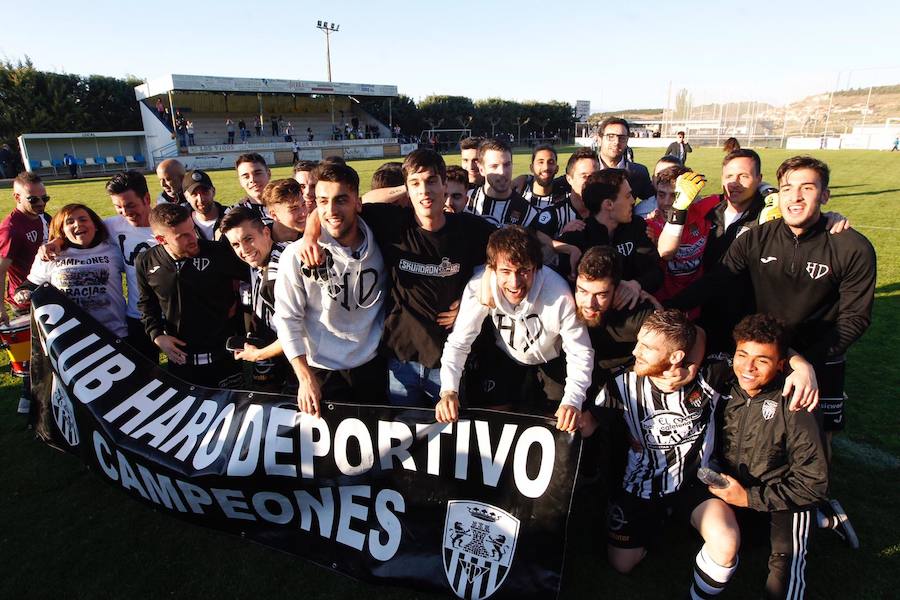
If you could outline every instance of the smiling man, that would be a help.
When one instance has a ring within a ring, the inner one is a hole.
[[[533,150],[529,168],[530,174],[517,177],[513,182],[514,189],[525,199],[538,209],[544,209],[558,201],[563,199],[570,186],[564,184],[565,178],[555,179],[559,169],[557,152],[550,144],[540,144]]]
[[[577,317],[574,300],[564,279],[549,269],[543,269],[540,243],[532,233],[519,226],[509,226],[491,234],[487,247],[487,270],[477,271],[466,287],[460,307],[460,315],[444,347],[441,359],[441,399],[435,408],[438,422],[452,422],[458,418],[460,382],[465,364],[473,343],[481,331],[485,318],[490,317],[495,352],[479,355],[481,381],[476,386],[481,393],[474,405],[505,409],[516,407],[556,414],[558,429],[571,432],[576,431],[593,367],[593,351],[584,325]],[[482,304],[479,297],[484,277],[489,277],[489,288],[494,303],[492,308]]]
[[[199,239],[188,208],[174,204],[161,204],[150,212],[150,225],[159,245],[144,251],[136,257],[137,280],[140,296],[138,307],[147,335],[169,358],[168,368],[173,374],[190,383],[208,387],[232,387],[240,384],[241,376],[239,365],[225,347],[227,339],[238,332],[235,280],[249,282],[249,269],[226,244]]]
[[[202,239],[214,241],[221,239],[220,223],[226,212],[226,208],[215,200],[216,190],[208,174],[200,170],[193,170],[186,173],[183,180],[182,188],[190,206],[193,210],[191,216],[198,234]]]
[[[235,167],[240,185],[247,195],[234,206],[245,206],[254,212],[267,225],[271,224],[272,220],[263,202],[263,193],[271,178],[271,171],[266,162],[264,157],[257,153],[241,154],[236,160]]]
[[[608,117],[599,125],[600,145],[599,156],[602,169],[616,168],[625,170],[636,198],[643,200],[651,197],[654,193],[648,170],[644,165],[630,161],[626,156],[630,131],[630,126],[626,120],[618,117]]]
[[[528,226],[536,213],[536,208],[518,194],[514,189],[512,183],[512,152],[508,143],[498,139],[485,139],[478,148],[476,161],[479,172],[484,180],[482,186],[473,190],[466,210],[483,218],[495,226],[514,225]]]

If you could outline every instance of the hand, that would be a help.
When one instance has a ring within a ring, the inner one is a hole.
[[[851,229],[851,225],[849,219],[836,212],[828,212],[823,214],[827,217],[826,226],[831,234],[838,234],[846,230]]]
[[[707,180],[702,174],[689,171],[678,176],[675,185],[675,198],[673,204],[674,210],[687,210],[706,184]]]
[[[728,481],[729,485],[724,488],[716,488],[710,487],[708,488],[711,493],[731,505],[739,507],[748,507],[749,503],[748,495],[746,490],[738,481],[726,474],[721,475]]]
[[[439,402],[435,405],[435,418],[438,423],[448,423],[457,421],[459,412],[459,400],[457,392],[453,391],[446,391],[441,393]]]
[[[653,305],[656,310],[662,310],[664,307],[655,296],[647,292],[642,289],[639,295],[639,302],[648,302]]]
[[[642,289],[639,282],[632,280],[622,280],[616,288],[613,303],[613,307],[620,310],[624,308],[632,309],[636,305],[640,297],[640,293]]]
[[[481,285],[478,299],[481,304],[490,308],[496,308],[492,290],[491,282],[494,275],[494,271],[490,266],[486,266],[485,271],[481,279]]]
[[[779,205],[779,197],[778,193],[771,193],[765,197],[764,203],[764,207],[761,211],[758,219],[758,223],[763,224],[769,221],[782,218],[782,216]]]
[[[298,254],[302,262],[309,267],[316,266],[322,264],[324,260],[324,256],[317,242],[308,239],[305,235],[299,242],[301,245]]]
[[[255,362],[259,361],[261,352],[259,348],[246,342],[242,351],[236,351],[233,356],[237,360],[243,360],[249,362]]]
[[[167,335],[161,335],[156,337],[153,341],[166,355],[170,361],[176,364],[182,365],[186,363],[187,355],[183,348],[187,343],[173,336]]]
[[[436,317],[436,322],[441,326],[448,330],[452,329],[459,312],[460,301],[458,300],[452,303],[447,311],[438,313]]]
[[[581,411],[578,409],[568,405],[560,405],[555,414],[557,418],[557,424],[556,426],[558,430],[574,433],[578,428],[581,415]]]
[[[580,231],[584,229],[586,224],[582,219],[576,219],[571,221],[561,228],[560,234],[573,231]]]
[[[19,304],[25,304],[29,302],[31,298],[32,292],[29,290],[22,290],[15,293],[14,298],[15,302]]]
[[[582,413],[579,423],[579,430],[583,438],[588,438],[595,432],[599,425],[598,421],[590,411],[587,411]]]
[[[575,281],[577,277],[577,270],[582,254],[581,250],[575,246],[571,246],[568,252],[570,267],[570,271],[568,277],[571,281]]]
[[[794,390],[788,405],[790,411],[795,412],[806,408],[809,413],[817,407],[819,399],[817,381],[814,368],[807,361],[801,361],[795,356],[791,361],[792,373],[785,380],[782,395],[786,397]]]
[[[44,262],[54,260],[62,249],[62,239],[55,239],[47,242],[39,247],[37,254],[38,259]]]
[[[310,374],[311,375],[298,377],[299,381],[299,387],[297,397],[297,402],[300,410],[317,418],[321,415],[320,409],[321,403],[321,389],[317,380],[314,375]]]
[[[682,366],[674,366],[666,370],[659,378],[667,390],[676,390],[681,388],[693,381],[696,378],[699,368],[697,364],[692,363]]]

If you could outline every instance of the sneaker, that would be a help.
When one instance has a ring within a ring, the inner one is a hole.
[[[854,529],[845,511],[837,499],[830,499],[819,506],[820,511],[825,515],[829,522],[828,527],[836,533],[851,549],[859,549],[859,541]]]
[[[17,410],[18,414],[22,414],[27,415],[30,411],[31,402],[29,398],[24,397],[20,397]]]

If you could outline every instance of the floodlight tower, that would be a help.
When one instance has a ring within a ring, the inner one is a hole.
[[[326,41],[326,53],[327,69],[328,81],[331,82],[332,78],[330,56],[330,35],[338,31],[339,31],[340,24],[325,22],[327,21],[317,21],[317,28],[324,32]]]

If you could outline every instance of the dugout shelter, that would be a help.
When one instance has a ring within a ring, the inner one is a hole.
[[[359,97],[386,98],[390,101],[398,95],[396,85],[385,85],[277,79],[220,77],[171,74],[149,81],[135,88],[147,142],[147,167],[152,168],[163,159],[177,157],[186,167],[207,169],[231,167],[238,155],[248,152],[258,152],[271,164],[291,164],[297,142],[300,159],[316,160],[335,155],[348,159],[400,156],[401,147],[392,131],[390,107],[387,124],[362,109]],[[192,122],[193,135],[191,140],[181,123]],[[246,134],[241,135],[239,125],[243,120]]]

